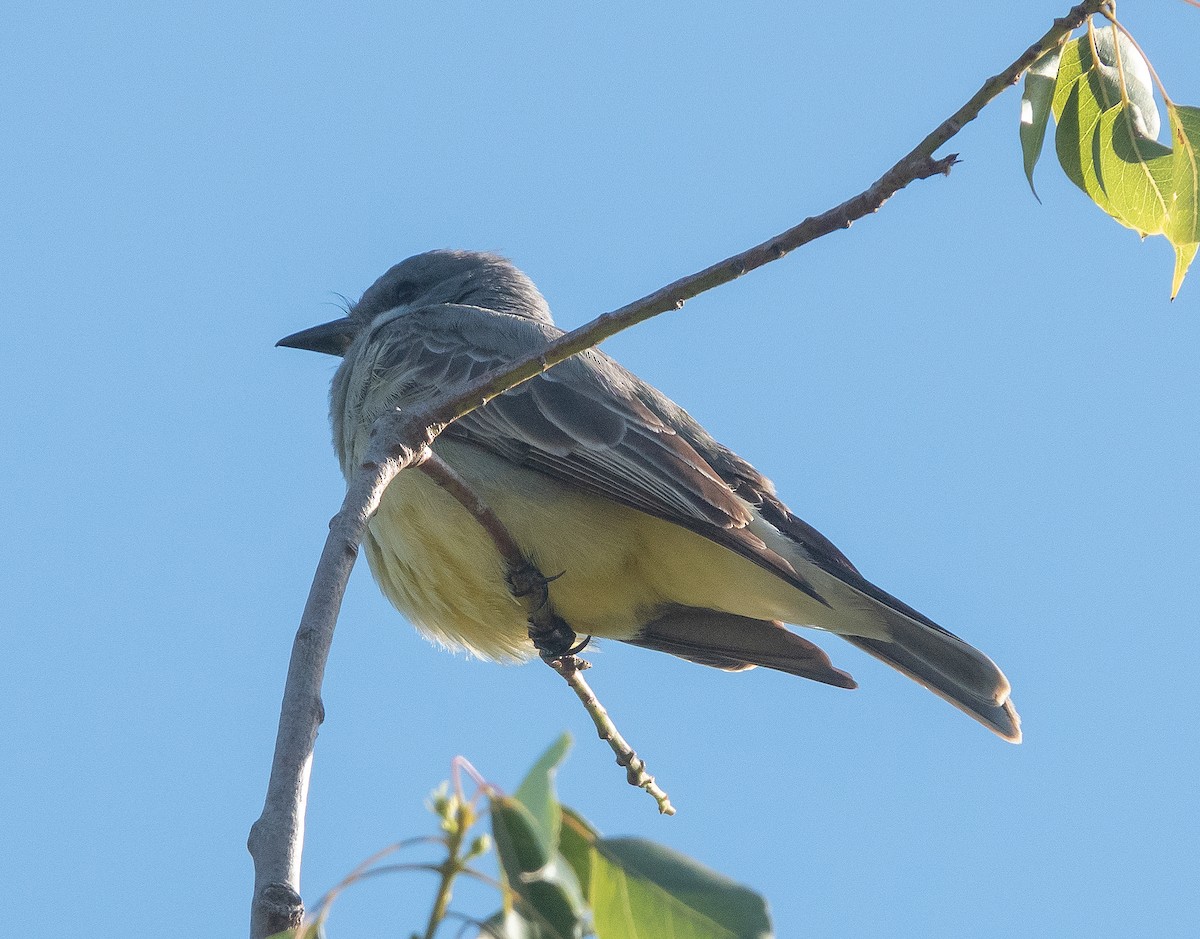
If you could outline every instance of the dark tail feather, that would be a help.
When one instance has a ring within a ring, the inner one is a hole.
[[[849,674],[833,666],[828,656],[821,648],[786,629],[780,623],[749,618],[707,609],[673,606],[642,628],[637,637],[626,641],[639,646],[669,653],[701,664],[733,671],[762,666],[839,687],[852,689],[858,686]]]
[[[930,664],[928,660],[906,647],[896,643],[858,637],[843,636],[850,642],[911,678],[1010,742],[1017,743],[1021,742],[1020,718],[1007,694],[999,704],[964,687],[961,677],[957,680],[950,674]]]
[[[852,635],[849,630],[837,629],[843,638],[908,676],[1007,740],[1016,743],[1021,741],[1020,720],[1009,698],[1011,688],[1008,679],[988,656],[906,604],[867,581],[854,568],[839,568],[826,571],[859,596],[844,599],[836,596],[836,589],[825,588],[834,609],[844,608],[863,612],[861,597],[874,602],[873,612],[884,620],[891,641]]]

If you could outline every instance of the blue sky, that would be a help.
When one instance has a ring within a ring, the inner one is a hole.
[[[262,804],[288,650],[325,531],[344,489],[327,439],[326,396],[334,360],[272,347],[280,336],[331,317],[395,261],[435,246],[500,250],[530,274],[568,327],[756,242],[861,190],[1045,29],[1067,3],[1015,2],[1005,8],[663,3],[647,8],[441,4],[77,4],[13,8],[0,44],[6,191],[0,271],[8,328],[0,466],[8,537],[0,541],[0,682],[4,695],[0,876],[12,935],[57,936],[76,928],[139,939],[188,925],[219,936],[244,931],[252,875],[244,837]],[[681,811],[668,821],[624,781],[574,699],[544,667],[498,667],[446,654],[423,642],[381,598],[364,567],[354,573],[332,654],[309,808],[304,888],[311,900],[378,846],[433,828],[421,802],[459,753],[507,788],[564,728],[578,739],[560,779],[561,795],[606,833],[651,836],[766,894],[780,935],[928,937],[1185,935],[1196,922],[1197,661],[1200,270],[1168,305],[1171,252],[1110,222],[1048,162],[1039,171],[1040,206],[1024,184],[1017,141],[1018,93],[1011,90],[951,144],[964,160],[951,176],[915,184],[871,218],[607,343],[604,349],[665,391],[772,478],[793,509],[832,538],[870,578],[988,651],[1011,677],[1027,740],[1015,749],[841,641],[823,644],[863,686],[852,694],[763,671],[733,676],[611,643],[594,656],[593,685]],[[1200,103],[1199,12],[1181,3],[1123,3],[1121,13],[1180,102]],[[431,884],[413,877],[380,879],[345,896],[330,923],[334,937],[403,935],[427,915]],[[459,906],[482,914],[493,901],[467,889]]]

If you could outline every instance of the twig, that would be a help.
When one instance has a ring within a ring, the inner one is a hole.
[[[459,502],[487,532],[505,562],[509,592],[525,605],[529,627],[529,636],[543,656],[548,659],[568,653],[575,644],[576,634],[569,625],[555,614],[549,599],[548,586],[556,577],[547,578],[521,550],[504,524],[491,508],[477,495],[464,478],[430,450],[419,468]]]
[[[530,621],[530,636],[537,642],[545,639],[547,629],[563,622],[554,614],[546,589],[547,579],[521,551],[504,524],[489,506],[483,502],[464,479],[432,452],[420,465],[420,470],[433,479],[471,513],[492,538],[510,570],[509,586],[514,596],[525,602]],[[645,771],[645,765],[616,729],[606,710],[579,673],[591,665],[573,655],[543,651],[543,660],[563,677],[582,702],[592,719],[601,738],[607,741],[617,757],[617,763],[627,769],[627,782],[645,790],[654,797],[662,814],[673,815],[675,811],[666,794]],[[523,589],[526,582],[541,588],[540,598],[534,591]],[[572,641],[576,634],[567,626]]]
[[[580,673],[583,669],[590,668],[589,663],[575,656],[565,656],[549,661],[550,666],[561,675],[583,703],[594,723],[600,738],[608,742],[615,755],[618,765],[625,767],[629,784],[646,790],[656,801],[661,814],[674,815],[676,811],[667,795],[646,771],[646,765],[618,732],[610,717]]]
[[[1050,29],[1007,67],[984,82],[978,91],[867,189],[826,212],[816,215],[756,246],[681,279],[559,337],[539,351],[481,376],[460,392],[434,405],[430,410],[445,426],[500,394],[532,378],[568,358],[598,344],[629,327],[667,311],[681,308],[688,299],[735,279],[827,234],[851,227],[853,222],[877,211],[891,196],[916,180],[948,174],[957,160],[957,153],[935,160],[932,155],[978,115],[985,105],[1015,83],[1034,62],[1107,4],[1108,0],[1086,0],[1055,21]]]
[[[1105,0],[1085,0],[1055,22],[1049,31],[1005,69],[985,82],[976,94],[863,192],[759,245],[680,280],[560,337],[541,351],[481,377],[462,392],[426,408],[383,415],[372,429],[373,441],[368,460],[353,477],[340,512],[334,517],[293,647],[268,790],[263,813],[251,829],[248,845],[256,866],[250,937],[259,939],[300,924],[304,909],[298,892],[304,815],[313,748],[322,715],[320,688],[341,600],[365,527],[386,486],[398,471],[420,460],[443,427],[496,396],[626,328],[668,310],[680,308],[690,298],[725,283],[878,210],[892,195],[916,180],[950,172],[957,155],[934,159],[933,155],[1036,60],[1105,5]]]
[[[376,852],[361,862],[348,874],[319,900],[313,909],[312,921],[309,926],[315,934],[315,927],[324,921],[330,909],[342,892],[362,879],[385,857],[416,845],[434,844],[447,845],[447,839],[434,836],[418,836],[396,842]],[[437,869],[435,865],[408,865],[414,869]]]

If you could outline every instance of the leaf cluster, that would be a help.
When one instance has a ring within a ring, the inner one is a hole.
[[[1026,73],[1022,103],[1020,131],[1026,174],[1033,189],[1033,170],[1039,160],[1050,115],[1056,120],[1055,152],[1066,175],[1106,213],[1141,236],[1163,235],[1176,252],[1171,295],[1173,300],[1200,245],[1200,187],[1197,156],[1200,145],[1200,108],[1173,103],[1137,43],[1109,10],[1109,25],[1097,28],[1090,19],[1083,34],[1044,54]],[[1162,123],[1154,93],[1156,85],[1166,105],[1171,147],[1158,141]]]
[[[428,807],[439,820],[440,836],[418,837],[395,843],[363,862],[317,904],[306,925],[274,935],[270,939],[324,939],[330,907],[342,891],[357,882],[382,874],[420,871],[439,875],[439,884],[425,932],[412,934],[413,939],[433,939],[448,919],[476,929],[480,939],[578,939],[590,935],[605,939],[771,939],[773,933],[766,902],[759,894],[662,845],[642,838],[605,838],[578,813],[558,802],[554,785],[555,773],[571,747],[571,737],[565,733],[538,759],[516,791],[508,796],[479,776],[466,760],[456,759],[453,790],[444,784],[432,793]],[[493,885],[501,895],[501,909],[484,921],[451,910],[454,881],[462,875]],[[441,845],[447,856],[439,863],[381,863],[395,852],[420,845]],[[498,881],[478,871],[472,864],[494,847],[500,872]],[[464,770],[478,781],[478,795],[466,798],[457,771]],[[491,835],[470,833],[485,818],[490,817]]]
[[[642,838],[604,838],[581,815],[557,802],[553,777],[571,742],[565,734],[541,757],[512,796],[490,795],[493,834],[510,902],[485,925],[483,934],[508,939],[574,939],[590,934],[609,939],[767,939],[773,934],[765,900],[759,894],[664,846]]]

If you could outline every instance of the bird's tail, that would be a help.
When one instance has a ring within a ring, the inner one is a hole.
[[[1009,697],[1011,689],[1008,679],[988,656],[869,581],[838,553],[819,565],[826,577],[813,580],[827,605],[828,621],[815,624],[830,630],[929,689],[1006,740],[1016,743],[1021,741],[1020,719]],[[862,635],[864,623],[873,627],[869,635]]]
[[[923,685],[1006,740],[1016,743],[1021,740],[1020,719],[1009,697],[1010,685],[1003,673],[986,655],[864,578],[854,565],[828,539],[793,514],[771,494],[757,493],[763,520],[782,537],[770,545],[803,572],[825,608],[812,621],[808,590],[797,615],[811,617],[794,620],[828,629]]]
[[[987,657],[952,635],[941,630],[934,631],[920,623],[908,622],[894,630],[899,636],[892,641],[847,636],[843,638],[908,676],[1010,742],[1021,742],[1020,718],[1009,696],[1007,679]],[[969,649],[975,656],[965,656],[960,646]],[[961,667],[969,661],[971,667],[965,675]],[[983,667],[985,661],[990,669]]]

